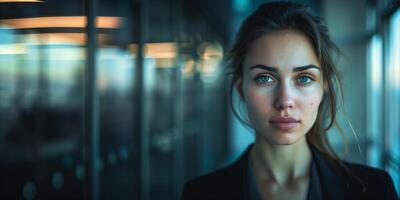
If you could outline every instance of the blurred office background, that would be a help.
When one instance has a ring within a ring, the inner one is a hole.
[[[241,21],[259,5],[266,1],[256,0],[68,0],[0,0],[0,199],[7,199],[179,199],[184,182],[196,176],[226,165],[236,159],[253,139],[253,134],[234,118],[229,107],[228,78],[223,56],[230,46]],[[344,141],[337,127],[330,131],[331,143],[340,155],[346,160],[385,169],[391,174],[398,192],[400,188],[400,16],[399,1],[383,0],[307,0],[300,1],[310,6],[315,14],[321,16],[330,28],[331,35],[344,53],[338,61],[344,84],[345,114],[341,112],[338,119],[345,136]]]

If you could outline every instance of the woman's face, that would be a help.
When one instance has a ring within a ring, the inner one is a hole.
[[[288,145],[296,143],[299,139],[303,138],[313,125],[316,119],[323,94],[323,79],[320,64],[311,43],[307,37],[299,32],[287,30],[283,30],[270,33],[254,41],[245,58],[243,68],[243,77],[235,84],[238,90],[242,99],[246,104],[249,118],[256,131],[257,138],[264,139],[271,144],[282,145]]]

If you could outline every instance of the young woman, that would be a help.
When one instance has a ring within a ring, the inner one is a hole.
[[[183,191],[182,199],[297,199],[398,199],[390,176],[384,171],[342,161],[334,154],[327,141],[326,133],[335,121],[337,89],[340,85],[332,55],[338,49],[329,37],[327,28],[321,23],[320,19],[310,14],[307,8],[299,4],[287,2],[264,3],[243,22],[230,54],[230,65],[233,71],[233,80],[231,90],[236,89],[247,108],[248,124],[255,130],[255,143],[248,148],[238,161],[227,167],[188,182]]]

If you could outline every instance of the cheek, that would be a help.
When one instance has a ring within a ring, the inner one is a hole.
[[[270,90],[266,88],[247,88],[247,92],[245,94],[245,99],[248,111],[250,116],[248,117],[252,118],[257,117],[261,117],[268,113],[272,107],[273,103],[273,95],[272,90]]]
[[[248,91],[246,99],[247,99],[246,102],[255,106],[260,107],[258,106],[264,107],[268,107],[271,103],[273,100],[273,90],[271,89],[265,88],[261,88],[251,87],[253,88],[249,88]]]
[[[319,95],[314,95],[309,97],[305,103],[304,101],[304,104],[306,107],[307,112],[311,113],[315,113],[318,112],[318,109],[321,102],[321,95],[317,94]]]
[[[305,109],[309,112],[311,111],[318,110],[318,108],[321,102],[323,92],[321,87],[319,87],[319,85],[314,86],[316,87],[307,88],[307,89],[300,92],[302,104],[304,108]]]

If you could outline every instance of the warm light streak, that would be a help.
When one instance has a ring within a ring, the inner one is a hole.
[[[81,45],[85,45],[86,43],[86,34],[84,33],[42,33],[38,34],[29,34],[23,35],[29,38],[31,38],[31,40],[30,44],[36,45],[47,44],[66,44]],[[106,34],[98,34],[98,40],[99,44],[101,44],[105,43],[106,38]]]
[[[84,28],[86,25],[86,17],[82,16],[63,16],[61,17],[38,17],[28,18],[12,19],[8,19],[0,20],[0,24],[10,26],[11,28],[20,29],[46,28]],[[121,21],[121,17],[107,17],[101,16],[103,17],[97,17],[97,22],[96,28],[104,28],[115,29],[120,27]]]
[[[175,43],[147,43],[144,48],[145,50],[144,57],[155,58],[175,58],[177,55],[177,47]]]
[[[163,59],[167,59],[176,58],[178,49],[176,43],[170,42],[166,42],[164,43],[146,43],[144,47],[144,57],[147,58]],[[137,44],[129,44],[128,47],[133,55],[136,56],[137,54]]]
[[[44,3],[44,1],[38,0],[0,0],[0,3]]]

